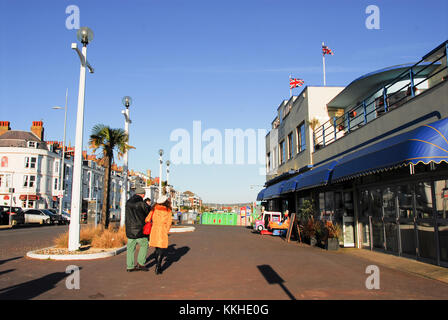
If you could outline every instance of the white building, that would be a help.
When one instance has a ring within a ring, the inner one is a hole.
[[[56,147],[59,143],[44,141],[44,129],[42,121],[33,121],[31,132],[11,130],[9,121],[0,121],[0,205],[10,205],[25,208],[59,208],[59,186],[61,174],[61,149]],[[104,169],[95,162],[96,158],[84,152],[82,183],[83,212],[87,212],[89,203],[94,203],[99,211],[102,205]],[[74,148],[67,148],[64,164],[63,194],[63,210],[70,211],[72,178],[73,174],[73,160]],[[123,178],[119,170],[112,170],[111,178],[110,197],[111,218],[119,216],[121,190],[123,182]]]

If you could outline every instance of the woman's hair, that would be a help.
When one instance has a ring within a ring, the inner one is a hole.
[[[161,205],[167,208],[168,209],[172,209],[171,206],[171,200],[169,197],[164,203],[160,204],[157,205]]]

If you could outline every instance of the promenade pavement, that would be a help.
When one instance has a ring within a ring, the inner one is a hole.
[[[150,272],[126,272],[126,252],[111,258],[88,261],[61,261],[35,260],[23,257],[24,253],[17,252],[13,255],[1,255],[0,260],[0,299],[61,299],[65,300],[80,299],[92,300],[105,299],[205,300],[277,300],[322,299],[386,299],[448,299],[447,269],[389,255],[355,249],[343,249],[333,252],[295,242],[288,243],[280,237],[262,236],[245,227],[195,225],[196,232],[171,234],[169,238],[170,244],[163,267],[163,274],[155,276],[153,247],[147,259]],[[68,290],[65,283],[68,275],[65,271],[70,264],[80,267],[80,290]],[[366,267],[373,264],[380,269],[380,289],[367,289],[365,284],[367,280]]]

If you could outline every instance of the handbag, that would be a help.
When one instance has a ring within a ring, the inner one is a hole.
[[[154,212],[152,212],[150,220],[146,223],[145,224],[143,228],[143,234],[146,235],[150,235],[152,227],[152,214],[153,216]]]

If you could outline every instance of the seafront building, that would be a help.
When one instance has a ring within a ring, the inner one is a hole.
[[[305,87],[300,94],[282,102],[272,123],[272,129],[266,137],[266,187],[258,193],[257,200],[262,202],[268,210],[298,212],[304,200],[312,200],[315,208],[315,218],[339,223],[343,228],[343,236],[339,245],[381,251],[448,267],[448,97],[447,40],[422,57],[417,63],[386,67],[359,77],[345,87]]]
[[[60,200],[64,211],[70,212],[71,198],[71,190],[73,175],[73,157],[75,151],[73,147],[66,147],[64,169],[61,168],[62,142],[44,140],[44,127],[42,121],[33,121],[30,131],[11,130],[10,121],[0,121],[0,204],[24,208],[49,208],[58,209]],[[95,155],[88,155],[84,150],[83,155],[82,193],[83,204],[82,208],[83,212],[91,211],[96,209],[100,210],[103,200],[103,186],[104,168],[98,164]],[[112,169],[110,194],[111,218],[119,217],[119,206],[123,182],[122,169],[115,165]],[[64,172],[62,182],[63,196],[60,196],[61,170]]]

